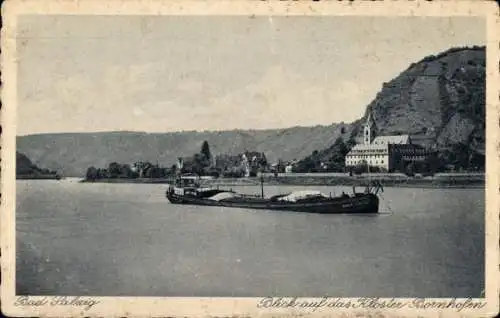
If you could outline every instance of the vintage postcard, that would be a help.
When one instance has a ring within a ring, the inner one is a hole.
[[[83,317],[363,317],[493,317],[499,312],[499,31],[497,4],[484,1],[206,1],[53,1],[6,1],[2,6],[1,213],[1,310],[6,316]]]

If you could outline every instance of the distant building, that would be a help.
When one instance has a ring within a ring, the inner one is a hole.
[[[184,158],[180,157],[179,156],[176,164],[177,168],[179,171],[183,169],[184,165]]]
[[[147,162],[139,161],[132,164],[131,171],[138,174],[138,176],[142,178],[149,169],[151,169],[152,165],[151,163]]]
[[[249,177],[250,175],[250,165],[247,157],[245,153],[244,152],[241,156],[242,162],[242,167],[244,171],[244,177]]]
[[[193,167],[195,166],[195,162],[194,157],[187,156],[185,157],[178,157],[176,164],[177,171],[182,172],[193,172]]]
[[[400,135],[380,136],[376,137],[376,125],[370,112],[364,126],[363,137],[363,143],[355,145],[345,157],[345,167],[353,167],[365,163],[372,167],[377,167],[385,171],[392,172],[411,162],[426,162],[434,152],[419,145],[413,144],[409,135]]]

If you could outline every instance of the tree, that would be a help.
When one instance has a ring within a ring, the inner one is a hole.
[[[428,172],[430,173],[434,173],[440,170],[441,169],[439,161],[439,158],[438,158],[436,153],[431,153],[433,154],[429,155],[427,162],[428,166]]]
[[[339,137],[336,141],[335,140],[334,146],[342,156],[346,156],[349,151],[349,150],[343,139]]]
[[[212,159],[211,158],[211,154],[209,145],[207,141],[205,140],[202,145],[201,150],[201,154],[208,160]]]
[[[132,170],[130,165],[129,164],[125,164],[120,167],[121,172],[120,175],[122,177],[128,178],[132,177]]]
[[[101,179],[105,177],[104,169],[98,168],[97,167],[96,178],[97,179]]]
[[[416,168],[414,163],[412,162],[407,165],[405,173],[406,175],[411,177],[415,175],[415,172]]]
[[[333,145],[329,148],[328,168],[327,170],[331,172],[340,172],[345,170],[345,157],[349,151],[349,150],[343,139],[339,136],[335,141]]]
[[[243,169],[240,167],[234,166],[225,171],[223,175],[226,177],[235,178],[239,178],[243,177],[245,173]]]
[[[86,179],[89,180],[93,181],[97,179],[98,177],[98,169],[93,166],[92,166],[88,168],[86,174]]]
[[[164,169],[160,168],[158,165],[152,165],[150,169],[149,170],[150,178],[161,178],[165,177],[164,173]]]
[[[170,171],[172,175],[176,175],[177,171],[177,167],[178,168],[176,164],[173,164],[171,167]]]
[[[121,166],[120,164],[116,162],[111,162],[108,167],[108,171],[110,178],[116,178],[120,176],[121,172]]]
[[[98,169],[98,174],[97,172],[98,177],[96,178],[100,179],[105,178],[109,178],[109,174],[108,170],[104,168],[105,169]]]
[[[267,168],[268,164],[267,159],[265,155],[266,154],[262,152],[260,157],[259,164],[261,167],[262,168]]]
[[[459,143],[455,145],[454,144],[452,152],[453,151],[455,155],[455,161],[454,163],[456,167],[464,169],[468,169],[469,165],[470,154],[470,150],[468,146],[462,143]]]
[[[205,175],[211,176],[217,178],[220,176],[220,171],[218,169],[214,168],[206,168],[205,173]]]
[[[207,157],[203,154],[195,154],[193,158],[193,164],[192,162],[191,172],[200,175],[202,175],[205,167],[209,166]]]
[[[355,135],[351,135],[346,144],[346,146],[349,150],[356,145],[356,140],[354,136]]]
[[[360,174],[368,172],[368,164],[366,160],[363,160],[352,169],[353,173],[358,174]]]
[[[475,152],[472,152],[469,161],[470,163],[469,168],[471,168],[476,171],[484,171],[485,165],[485,156],[479,153]]]

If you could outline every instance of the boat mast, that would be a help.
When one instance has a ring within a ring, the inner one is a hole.
[[[367,163],[368,176],[368,180],[367,191],[369,194],[371,191],[371,180],[370,169],[370,165],[371,164]]]
[[[261,197],[264,198],[264,187],[263,189],[264,179],[262,173],[260,177],[261,193]]]

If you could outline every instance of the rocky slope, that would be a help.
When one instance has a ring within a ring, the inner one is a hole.
[[[486,59],[484,47],[454,48],[435,56],[429,56],[413,64],[391,81],[382,85],[382,89],[368,106],[364,117],[351,124],[352,135],[342,135],[348,145],[348,140],[362,142],[363,127],[369,111],[371,111],[380,135],[410,134],[414,142],[437,149],[443,158],[444,164],[448,163],[464,168],[471,166],[479,166],[484,169],[485,133],[486,108],[485,103]],[[338,155],[338,148],[333,145],[307,157],[303,161],[333,162]]]
[[[17,137],[17,149],[26,154],[37,164],[70,176],[83,176],[89,166],[103,167],[112,162],[130,163],[142,160],[169,166],[175,162],[177,157],[189,156],[198,151],[203,141],[207,140],[214,155],[221,153],[235,154],[246,150],[264,152],[269,161],[300,159],[309,156],[314,150],[319,150],[320,160],[327,160],[335,146],[331,147],[340,135],[344,140],[360,138],[365,117],[350,124],[333,124],[329,126],[299,127],[284,129],[250,131],[241,130],[217,132],[187,132],[151,134],[136,132],[76,133],[32,135]],[[478,47],[468,48],[455,48],[413,64],[390,82],[384,83],[381,90],[367,108],[371,109],[380,135],[410,133],[415,141],[427,145],[433,145],[442,151],[467,148],[469,154],[484,154],[485,140],[485,49]]]
[[[442,53],[436,56],[430,56],[417,63],[413,64],[393,80],[383,85],[382,89],[368,106],[366,111],[371,110],[377,126],[381,135],[400,134],[410,134],[414,140],[424,144],[434,145],[439,149],[445,149],[459,143],[469,144],[472,149],[478,152],[484,153],[485,141],[485,96],[486,60],[484,47],[474,47],[472,48],[455,48]],[[361,122],[356,123],[358,133],[356,137],[361,137]]]

